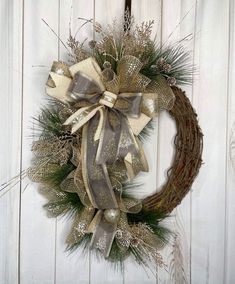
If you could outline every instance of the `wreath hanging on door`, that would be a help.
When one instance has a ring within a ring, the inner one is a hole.
[[[165,265],[159,250],[168,242],[169,230],[163,226],[161,221],[179,204],[189,190],[201,166],[202,144],[202,134],[197,120],[197,116],[184,92],[177,85],[189,83],[192,76],[192,67],[188,64],[189,54],[179,45],[168,47],[159,47],[150,39],[153,21],[145,22],[140,25],[133,25],[133,18],[125,14],[124,28],[118,28],[116,23],[112,26],[105,28],[98,24],[93,25],[100,41],[90,41],[88,51],[71,34],[68,41],[70,59],[68,63],[54,61],[46,85],[46,93],[52,98],[47,106],[43,108],[37,120],[40,130],[38,140],[33,143],[32,148],[35,158],[27,173],[32,181],[40,183],[40,192],[49,199],[45,207],[51,217],[68,214],[74,221],[66,240],[69,250],[73,250],[82,245],[102,254],[106,259],[116,263],[121,262],[131,254],[138,263],[148,266],[150,262],[160,266]],[[131,189],[136,186],[135,177],[142,171],[148,172],[148,164],[142,145],[152,126],[152,120],[163,110],[167,110],[176,124],[177,132],[174,142],[175,148],[173,163],[167,174],[167,180],[161,191],[139,201],[133,194]]]

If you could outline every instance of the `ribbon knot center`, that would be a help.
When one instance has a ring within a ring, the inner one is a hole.
[[[110,108],[114,108],[113,107],[117,99],[117,95],[111,92],[107,91],[105,91],[102,96],[100,100],[99,99],[99,103],[106,106]]]

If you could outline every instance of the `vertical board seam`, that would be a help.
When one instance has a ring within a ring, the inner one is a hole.
[[[57,275],[57,218],[56,216],[55,223],[55,234],[54,243],[55,241],[54,248],[54,284],[56,284],[57,280],[56,273]]]
[[[192,283],[192,202],[192,192],[190,189],[190,238],[189,243],[190,241],[189,248],[189,263],[190,261],[189,268],[189,280],[190,284]],[[197,0],[195,2],[194,22],[193,47],[193,67],[191,68],[194,68],[195,64],[195,50],[196,42],[195,38],[197,29]],[[194,103],[194,77],[195,75],[193,73],[192,80],[192,106]]]
[[[159,114],[157,121],[157,151],[156,156],[157,154],[156,177],[156,186],[158,189],[159,185],[159,172],[160,154],[160,123],[161,117]],[[159,45],[161,48],[162,44],[162,36],[163,30],[162,32],[163,14],[163,0],[160,0],[160,30]],[[156,266],[156,284],[160,283],[159,282],[158,270],[158,266]]]
[[[96,0],[93,0],[93,18],[92,33],[92,38],[95,42],[95,30],[96,14]],[[88,272],[89,280],[89,284],[91,284],[91,250],[89,250],[89,263]]]
[[[228,202],[228,158],[229,154],[228,147],[229,135],[228,131],[229,117],[229,109],[230,95],[229,97],[230,89],[229,87],[230,83],[230,65],[231,45],[231,38],[230,40],[231,32],[231,22],[230,22],[232,18],[231,13],[231,6],[232,4],[230,0],[228,0],[228,47],[227,68],[227,80],[226,101],[226,149],[225,153],[226,157],[225,162],[225,197],[224,228],[224,257],[223,278],[223,283],[226,283],[227,277],[227,245],[228,231],[227,233],[228,227],[228,223],[227,225],[228,219],[228,208],[227,210]]]
[[[56,216],[55,221],[55,230],[54,247],[54,284],[56,284],[57,280],[57,222],[58,220]],[[57,22],[57,32],[58,36],[57,43],[57,52],[58,62],[60,59],[60,0],[58,0],[58,5]]]
[[[21,101],[20,122],[20,180],[19,191],[20,189],[19,196],[19,205],[18,214],[19,218],[18,223],[18,252],[18,284],[20,284],[21,280],[21,220],[22,192],[22,182],[21,175],[23,167],[23,119],[24,99],[24,26],[25,6],[25,2],[26,1],[22,0],[21,17],[21,63],[20,61],[21,67]]]

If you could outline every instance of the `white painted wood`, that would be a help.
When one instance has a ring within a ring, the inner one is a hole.
[[[94,284],[111,283],[116,284],[123,283],[123,275],[113,268],[111,263],[109,263],[103,259],[97,258],[95,254],[91,252],[90,267],[90,283]],[[112,24],[113,19],[116,17],[118,21],[123,18],[124,12],[124,0],[107,1],[109,0],[95,0],[94,3],[95,4],[94,9],[94,20],[99,23],[103,26],[110,24]],[[95,39],[98,40],[97,35],[95,35]]]
[[[29,166],[32,155],[30,149],[32,140],[28,138],[32,133],[32,116],[38,115],[40,106],[46,103],[46,98],[44,88],[50,68],[51,62],[58,58],[58,40],[42,21],[42,17],[56,32],[58,28],[58,1],[54,0],[50,1],[42,0],[34,2],[26,0],[24,2],[24,59],[23,63],[24,67],[23,88],[23,138],[23,169]],[[54,283],[55,251],[55,219],[46,218],[46,214],[42,207],[46,201],[37,191],[37,185],[31,184],[22,192],[21,227],[20,260],[20,277],[21,283],[25,284]],[[36,65],[46,65],[46,68],[32,67]],[[26,179],[21,186],[25,187],[28,182]]]
[[[186,49],[191,51],[191,64],[193,64],[194,31],[195,13],[195,5],[194,1],[188,1],[181,0],[177,1],[164,1],[162,11],[162,45],[165,46],[171,45],[178,41],[181,41],[181,43]],[[159,270],[159,283],[177,283],[178,281],[183,282],[183,278],[187,282],[189,282],[190,276],[190,219],[191,212],[190,209],[190,192],[172,214],[176,218],[171,218],[169,221],[169,227],[180,236],[179,240],[171,246],[170,245],[165,248],[164,255],[168,266],[168,268],[174,257],[175,246],[181,247],[182,253],[182,259],[177,261],[173,261],[175,269],[179,270],[182,265],[184,272],[178,275],[179,279],[174,278],[171,270],[167,271],[163,270]],[[160,184],[162,184],[165,180],[166,169],[170,166],[173,155],[173,138],[176,132],[174,123],[166,111],[160,117],[159,146],[160,150],[158,175],[160,176]],[[182,86],[190,100],[192,101],[192,86]],[[183,39],[188,36],[188,40],[183,40]]]
[[[152,131],[151,136],[144,141],[143,145],[146,156],[148,160],[149,168],[149,173],[141,173],[137,179],[143,186],[138,189],[140,191],[139,196],[142,198],[155,192],[157,188],[157,183],[158,177],[157,173],[158,149],[158,117],[154,119],[154,130]],[[144,0],[133,2],[132,7],[132,15],[134,16],[136,24],[140,24],[144,21],[154,20],[152,36],[152,39],[156,41],[157,44],[160,44],[161,36],[161,0],[154,1],[154,0],[149,1],[147,6]]]
[[[20,151],[21,147],[21,111],[22,83],[21,79],[22,75],[22,9],[22,1],[15,1],[1,1],[0,6],[0,32],[1,36],[0,47],[1,62],[0,69],[0,96],[1,100],[0,107],[0,159],[1,163],[0,172],[0,184],[8,181],[20,171],[21,163],[20,159],[21,155]],[[20,183],[14,187],[14,190],[8,192],[4,191],[0,192],[0,274],[0,283],[8,284],[13,283],[18,283],[18,272],[19,226]]]
[[[163,111],[159,117],[159,130],[158,137],[159,141],[158,160],[158,169],[157,174],[159,178],[158,181],[158,187],[161,187],[164,183],[166,179],[166,170],[170,167],[173,154],[173,138],[176,132],[174,123],[167,112]],[[173,1],[169,1],[162,1],[162,12],[161,35],[162,33],[161,45],[165,47],[180,39],[180,31],[179,26],[177,29],[177,25],[180,21],[181,15],[181,0]],[[158,272],[158,283],[174,283],[169,270],[159,269]],[[172,246],[170,245],[163,249],[162,253],[164,260],[169,268],[170,261],[172,261]],[[172,231],[176,229],[175,222],[176,217],[168,220],[166,224]],[[172,214],[176,214],[175,210]]]
[[[58,218],[56,234],[56,261],[55,270],[56,282],[57,284],[74,283],[88,283],[90,275],[89,252],[84,255],[82,248],[78,248],[74,253],[70,254],[65,252],[66,248],[65,240],[71,228],[71,224],[73,220],[69,220],[66,218]],[[78,1],[60,1],[59,26],[60,24],[59,32],[59,36],[64,43],[66,43],[69,36],[69,23],[71,20],[71,31],[74,35],[78,29],[84,22],[83,20],[78,20],[78,18],[92,19],[94,12],[94,5],[93,0],[80,0]],[[80,30],[76,38],[81,42],[87,38],[92,38],[93,30],[93,24],[88,24]],[[68,62],[68,52],[60,43],[59,54],[60,54],[59,59]]]
[[[224,277],[223,281],[227,284],[235,282],[235,269],[234,271],[235,251],[234,246],[235,232],[234,220],[235,218],[235,208],[234,204],[235,196],[235,151],[233,157],[233,165],[230,158],[231,144],[232,140],[235,146],[235,84],[233,79],[235,75],[235,56],[234,52],[235,48],[235,5],[234,1],[230,1],[229,24],[229,33],[230,37],[229,41],[228,62],[228,86],[227,123],[227,163],[226,167],[227,173],[227,185],[225,200],[225,205],[226,209],[225,214],[225,247],[224,270]],[[233,131],[233,137],[232,134],[232,129]]]
[[[141,173],[139,178],[137,178],[142,185],[138,190],[140,190],[140,197],[145,197],[143,196],[149,195],[157,190],[157,182],[159,178],[157,174],[158,160],[159,151],[158,153],[158,130],[159,123],[158,122],[158,118],[156,118],[154,124],[154,129],[151,134],[151,136],[143,144],[145,153],[149,164],[149,173]],[[160,43],[161,35],[161,1],[155,0],[148,1],[148,3],[146,6],[146,1],[138,0],[140,1],[132,1],[132,14],[135,18],[135,23],[140,24],[144,21],[154,20],[153,32],[152,39],[156,38],[156,43]],[[125,283],[156,283],[157,279],[156,274],[157,272],[155,268],[153,271],[146,269],[146,271],[133,260],[128,258],[125,264]]]
[[[226,139],[227,115],[227,107],[228,99],[227,95],[228,81],[228,53],[229,33],[228,29],[229,25],[229,1],[212,1],[199,1],[197,6],[196,29],[196,33],[200,32],[200,36],[196,37],[195,48],[195,62],[199,68],[198,71],[199,75],[195,79],[193,92],[194,94],[194,105],[198,112],[199,119],[204,135],[204,149],[203,156],[204,164],[201,170],[198,178],[194,185],[195,190],[192,194],[192,238],[191,245],[192,249],[191,262],[191,270],[192,283],[224,283],[224,271],[225,241],[226,189],[226,151],[227,143]]]
[[[158,0],[132,0],[132,10],[137,22],[154,18],[163,20],[156,27],[160,39],[164,42],[187,12],[191,10],[173,34],[170,40],[173,42],[195,31],[194,40],[188,42],[189,49],[193,49],[194,62],[198,69],[198,73],[194,78],[194,87],[184,87],[198,114],[200,124],[204,133],[204,164],[190,194],[186,198],[174,213],[177,222],[181,222],[182,242],[187,244],[184,248],[184,265],[191,283],[229,284],[235,282],[234,262],[235,258],[234,238],[235,234],[234,224],[235,211],[234,202],[235,174],[229,159],[229,143],[232,126],[235,120],[234,57],[235,44],[234,39],[234,1],[203,0]],[[55,31],[66,41],[70,14],[72,19],[71,24],[74,30],[79,22],[77,17],[94,18],[102,24],[110,23],[115,16],[122,17],[124,9],[124,1],[90,0],[47,0],[29,1],[2,0],[0,4],[0,19],[1,41],[0,45],[1,61],[0,85],[1,89],[0,120],[0,169],[1,183],[18,173],[22,163],[23,169],[29,167],[31,155],[30,151],[31,117],[37,114],[40,106],[45,101],[44,86],[52,60],[67,58],[66,52],[56,38],[41,20],[43,17]],[[0,198],[0,283],[18,284],[18,275],[21,284],[30,283],[57,283],[62,284],[73,283],[174,283],[167,272],[159,270],[157,279],[153,276],[147,277],[144,271],[129,260],[126,262],[124,275],[117,273],[104,261],[98,261],[92,257],[81,257],[80,251],[70,256],[66,255],[64,241],[70,225],[66,220],[48,219],[42,207],[45,201],[36,190],[37,186],[31,184],[23,191],[28,181],[22,183],[22,194],[20,199],[20,184]],[[173,149],[171,145],[174,132],[174,123],[162,112],[152,137],[145,148],[150,164],[150,173],[140,178],[145,182],[145,188],[151,192],[162,184],[165,178],[163,173],[170,165]],[[92,38],[92,25],[88,25],[80,32],[79,39]],[[24,10],[24,44],[22,49],[22,24]],[[23,135],[23,155],[21,160],[21,130]],[[167,261],[171,247],[163,251]],[[33,68],[32,65],[46,65],[46,68]],[[21,108],[23,112],[23,124],[21,129]],[[22,52],[23,50],[23,75],[22,71]],[[19,240],[19,221],[20,223],[20,243]],[[176,226],[173,220],[172,227]],[[21,210],[19,206],[21,199]]]

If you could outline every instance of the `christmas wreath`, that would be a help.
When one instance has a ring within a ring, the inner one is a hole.
[[[82,245],[102,254],[106,259],[116,263],[121,262],[131,254],[138,263],[148,266],[150,262],[160,266],[165,265],[159,250],[167,243],[169,236],[169,229],[165,228],[161,221],[179,204],[189,190],[201,166],[202,144],[202,134],[197,120],[197,116],[184,92],[177,85],[190,83],[193,69],[188,62],[189,54],[181,45],[167,46],[158,46],[150,39],[153,21],[145,22],[139,25],[133,25],[133,18],[126,13],[123,29],[115,24],[106,28],[96,23],[94,25],[98,40],[89,42],[90,49],[86,48],[71,35],[68,40],[69,56],[68,63],[55,61],[52,65],[46,85],[46,93],[52,98],[36,119],[40,128],[40,133],[37,141],[33,142],[32,149],[34,156],[32,165],[26,173],[32,181],[40,183],[40,192],[49,200],[45,207],[51,217],[67,214],[75,220],[66,240],[69,250],[73,250]],[[131,188],[135,186],[134,179],[142,171],[148,171],[148,163],[142,147],[146,134],[152,126],[152,119],[165,109],[176,122],[177,132],[174,142],[175,152],[172,166],[168,171],[166,183],[160,191],[142,200],[137,199],[131,192]]]

